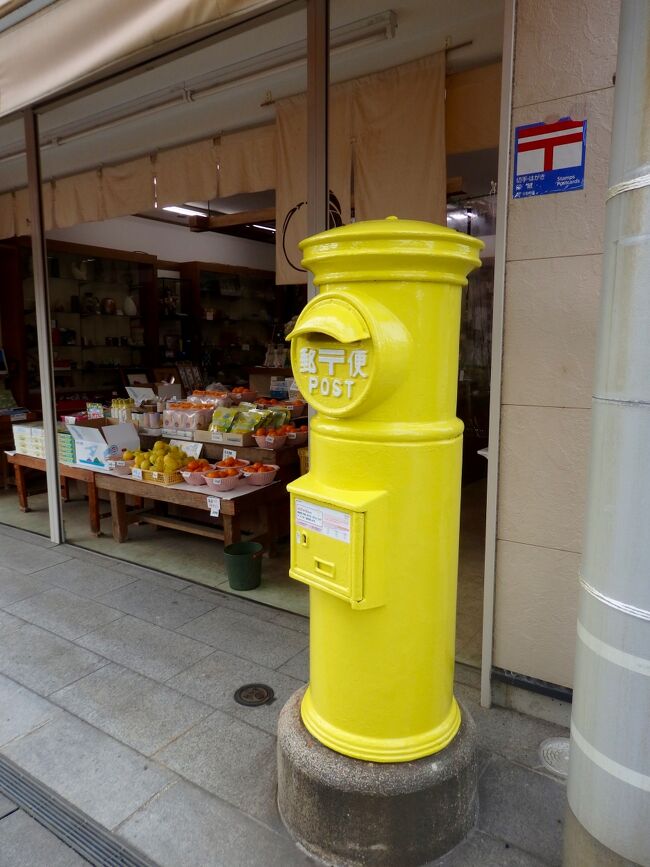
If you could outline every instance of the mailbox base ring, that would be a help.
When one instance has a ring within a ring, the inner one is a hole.
[[[301,717],[306,728],[318,741],[336,752],[349,757],[366,761],[386,763],[409,762],[438,753],[452,742],[461,725],[461,714],[457,701],[452,696],[452,703],[448,716],[435,729],[416,736],[391,740],[372,738],[366,738],[343,731],[324,720],[317,712],[312,702],[310,690],[308,685],[301,704]]]
[[[464,706],[460,729],[449,745],[438,753],[415,761],[381,764],[354,759],[330,750],[311,735],[301,719],[300,706],[304,693],[303,688],[292,696],[282,710],[278,726],[278,805],[281,817],[290,834],[304,849],[331,865],[381,867],[413,867],[439,858],[460,843],[474,827],[477,814],[477,740],[475,724]]]

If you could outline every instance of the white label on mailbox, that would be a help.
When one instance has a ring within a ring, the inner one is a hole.
[[[210,512],[210,516],[214,517],[218,517],[220,514],[220,507],[221,501],[219,497],[211,496],[207,496],[207,504],[209,508]]]
[[[297,525],[349,544],[350,540],[351,516],[347,513],[313,504],[296,498],[295,505],[295,520]]]

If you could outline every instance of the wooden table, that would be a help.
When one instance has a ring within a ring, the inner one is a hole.
[[[97,474],[92,470],[77,466],[60,463],[59,468],[64,499],[69,500],[68,480],[73,479],[84,482],[87,487],[89,520],[91,532],[96,535],[101,535],[98,492],[95,482]],[[30,512],[25,474],[25,469],[33,469],[46,472],[46,463],[45,459],[18,453],[6,453],[7,460],[14,468],[19,507],[24,512]]]
[[[262,529],[247,538],[263,540],[272,556],[277,535],[275,516],[279,502],[288,497],[284,485],[279,483],[257,488],[253,487],[244,495],[230,499],[221,497],[220,516],[223,528],[208,524],[192,522],[160,512],[158,504],[172,504],[209,513],[207,495],[181,486],[165,486],[116,475],[97,473],[95,481],[98,491],[108,491],[111,507],[113,538],[119,543],[128,539],[128,525],[134,522],[151,524],[222,540],[226,546],[241,540],[241,518],[248,518],[256,514],[261,520]],[[126,511],[126,496],[153,501],[156,505],[153,510]]]
[[[4,490],[7,486],[7,474],[8,458],[5,452],[13,450],[14,448],[13,424],[30,422],[35,421],[40,419],[40,415],[33,412],[27,412],[24,417],[19,419],[14,416],[4,415],[0,417],[0,488]]]

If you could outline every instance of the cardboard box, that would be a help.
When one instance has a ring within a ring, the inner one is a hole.
[[[59,460],[65,463],[73,464],[76,463],[76,453],[74,437],[66,430],[59,430],[57,434],[58,444],[58,450]]]
[[[139,439],[135,426],[131,423],[122,423],[98,427],[93,427],[77,425],[67,425],[75,441],[76,459],[77,465],[99,468],[106,468],[106,462],[110,459],[120,458],[123,449],[135,450],[139,448]]]
[[[127,386],[126,390],[129,396],[135,400],[137,406],[144,402],[156,401],[158,398],[165,400],[175,398],[180,401],[184,395],[183,387],[181,383],[172,384],[162,383],[144,383],[137,386]]]
[[[19,453],[41,458],[45,458],[45,448],[44,429],[42,420],[34,422],[22,423],[12,425],[15,449]]]
[[[228,433],[217,431],[209,431],[197,430],[193,432],[194,434],[194,440],[198,442],[207,442],[244,447],[250,447],[256,445],[253,434],[249,433],[242,434]]]
[[[155,383],[153,387],[159,398],[166,400],[174,398],[181,400],[184,396],[184,392],[181,383],[172,384],[160,383]]]

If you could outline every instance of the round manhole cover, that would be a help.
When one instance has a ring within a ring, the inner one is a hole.
[[[544,740],[540,745],[539,751],[541,760],[544,767],[559,776],[566,778],[568,775],[570,742],[568,738],[558,737]]]
[[[256,707],[271,702],[274,698],[274,691],[270,686],[257,683],[243,685],[234,692],[234,698],[236,702],[242,705],[250,707]]]

